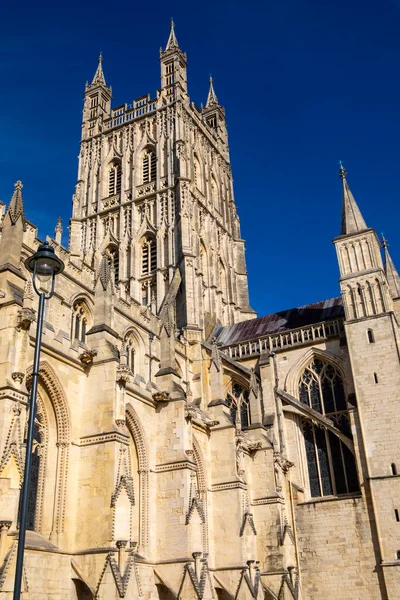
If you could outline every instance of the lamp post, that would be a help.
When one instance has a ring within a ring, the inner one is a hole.
[[[36,400],[39,374],[40,352],[42,333],[44,306],[44,302],[52,297],[54,293],[55,276],[63,271],[65,265],[55,254],[54,250],[47,242],[39,247],[38,251],[25,261],[26,268],[32,273],[33,287],[39,298],[36,339],[34,355],[34,360],[32,384],[29,412],[28,432],[27,437],[24,476],[20,500],[20,520],[18,546],[15,577],[13,600],[20,600],[23,566],[29,488],[32,456],[32,450],[36,409]],[[37,285],[37,280],[43,283],[51,280],[51,291],[47,294],[40,291]]]

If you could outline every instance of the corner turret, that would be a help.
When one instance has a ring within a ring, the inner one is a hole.
[[[86,83],[83,113],[82,130],[82,139],[93,136],[102,131],[103,122],[111,113],[112,87],[107,87],[102,66],[102,55],[100,54],[96,71],[91,84]]]
[[[228,145],[226,124],[225,111],[223,107],[220,104],[214,89],[213,80],[210,74],[209,83],[209,88],[206,105],[202,110],[202,114],[205,122],[220,142],[222,142],[227,149]]]
[[[181,51],[175,34],[174,21],[171,19],[170,33],[165,50],[160,49],[161,77],[161,92],[169,103],[181,97],[187,97],[187,59],[186,54]]]

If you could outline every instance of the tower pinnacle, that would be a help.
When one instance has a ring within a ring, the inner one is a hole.
[[[13,226],[21,215],[22,219],[24,216],[22,192],[23,185],[21,181],[17,181],[14,186],[14,192],[11,199],[8,209],[8,214],[10,219]]]
[[[171,17],[170,29],[170,33],[166,47],[166,51],[169,50],[176,48],[180,48],[175,34],[174,23],[173,19]]]
[[[91,85],[98,85],[98,84],[106,86],[106,83],[103,71],[102,64],[102,53],[100,53],[98,60],[98,65],[94,76]]]
[[[388,248],[389,244],[382,233],[382,248],[384,249],[385,261],[384,265],[385,269],[385,273],[389,287],[390,293],[392,298],[396,298],[400,297],[400,278],[397,270],[389,253]]]
[[[342,212],[341,235],[353,234],[368,229],[364,219],[347,183],[346,176],[346,172],[341,161],[340,164],[339,175],[343,182],[343,193]]]
[[[208,108],[215,105],[219,105],[219,103],[213,87],[213,79],[211,75],[210,74],[209,83],[209,90],[206,104],[206,108]]]

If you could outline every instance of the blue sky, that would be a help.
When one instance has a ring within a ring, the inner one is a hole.
[[[0,129],[2,141],[0,155],[0,200],[8,203],[16,179],[23,180],[26,217],[39,226],[40,237],[53,232],[58,215],[63,216],[65,244],[77,171],[82,103],[85,82],[93,77],[99,52],[103,52],[106,80],[113,87],[114,107],[149,92],[153,95],[159,86],[159,47],[167,42],[170,16],[174,16],[178,41],[188,56],[188,81],[190,97],[198,104],[206,100],[209,73],[213,74],[217,96],[226,109],[237,204],[247,249],[251,304],[260,315],[338,295],[338,269],[332,239],[340,233],[341,203],[341,183],[338,177],[338,160],[342,159],[348,172],[348,181],[368,225],[387,236],[393,258],[400,268],[400,243],[398,236],[400,182],[399,178],[400,102],[399,66],[400,62],[400,0],[250,0],[246,3],[218,0],[211,4],[183,2],[110,3],[72,0],[66,4],[3,0],[0,28]]]

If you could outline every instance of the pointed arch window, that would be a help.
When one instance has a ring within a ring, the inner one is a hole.
[[[346,494],[359,491],[359,487],[356,466],[354,456],[349,449],[334,433],[307,421],[303,427],[311,497]],[[343,381],[340,374],[335,366],[318,358],[314,358],[304,370],[299,381],[299,398],[301,402],[332,420],[337,428],[343,432],[348,438],[352,438]]]
[[[143,183],[152,182],[150,181],[155,181],[157,172],[156,165],[156,155],[154,150],[150,149],[145,151],[143,158]]]
[[[157,265],[157,260],[156,241],[153,236],[147,236],[144,240],[142,246],[142,264],[141,273],[143,276],[152,274],[156,271]]]
[[[125,339],[125,343],[127,355],[127,363],[130,370],[133,375],[135,372],[135,348],[136,344],[134,336],[132,334],[128,334]]]
[[[248,391],[238,384],[236,382],[232,387],[231,392],[228,392],[225,402],[229,409],[231,421],[234,425],[238,422],[240,416],[240,424],[241,428],[249,426],[251,422],[250,413],[249,395]]]
[[[108,192],[109,196],[121,193],[121,165],[119,161],[115,161],[109,166],[108,179]]]
[[[86,333],[88,329],[88,319],[89,313],[86,305],[83,300],[79,300],[74,303],[72,312],[71,329],[71,340],[76,340],[82,343],[86,343]]]

